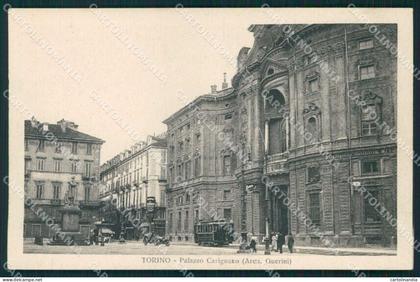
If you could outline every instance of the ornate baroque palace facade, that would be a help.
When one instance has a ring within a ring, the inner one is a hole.
[[[61,224],[61,214],[59,210],[63,208],[70,181],[76,183],[75,200],[81,209],[80,226],[82,234],[88,238],[91,224],[98,219],[98,214],[100,203],[98,199],[99,189],[99,170],[101,145],[105,142],[100,139],[78,131],[78,126],[73,122],[62,120],[56,124],[42,123],[34,119],[25,121],[25,198],[30,200],[31,205],[25,205],[24,228],[24,237],[31,237],[40,236],[48,238],[54,234],[43,218],[53,219],[54,223]]]
[[[254,25],[249,28],[255,38],[253,48],[241,48],[237,60],[237,71],[229,89],[225,81],[220,92],[213,85],[211,93],[200,96],[164,121],[168,127],[168,149],[167,232],[178,240],[193,240],[194,222],[220,219],[233,220],[235,231],[251,233],[261,239],[268,232],[277,231],[294,234],[297,244],[322,245],[325,238],[330,238],[336,245],[357,246],[368,244],[392,245],[396,240],[396,227],[376,210],[386,211],[388,217],[396,218],[396,179],[397,169],[396,146],[397,60],[386,47],[396,45],[396,25],[376,25],[377,31],[373,35],[366,25],[332,25]],[[373,197],[376,201],[375,205],[369,203]]]

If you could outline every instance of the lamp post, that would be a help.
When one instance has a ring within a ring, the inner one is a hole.
[[[266,255],[270,255],[270,247],[269,228],[269,217],[270,213],[269,204],[269,195],[268,197],[269,190],[268,185],[264,182],[265,188],[265,197],[266,207],[265,228],[265,250],[264,254]],[[265,124],[264,153],[265,173],[267,173],[268,169],[268,156],[267,158],[268,150],[267,146],[268,140],[268,123],[266,120]]]

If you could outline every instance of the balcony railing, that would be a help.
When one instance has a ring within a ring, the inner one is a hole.
[[[54,205],[61,205],[61,200],[59,199],[51,199],[51,204]]]
[[[83,201],[79,201],[79,205],[84,206],[98,206],[100,205],[100,201],[96,200],[95,201],[91,200],[93,201],[87,200],[88,201],[84,200]]]

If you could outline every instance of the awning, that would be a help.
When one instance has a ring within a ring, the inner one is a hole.
[[[114,234],[116,233],[111,230],[112,229],[106,228],[101,228],[101,233],[104,234]]]
[[[146,222],[144,222],[140,224],[139,228],[143,228],[151,226],[150,225],[150,224]]]

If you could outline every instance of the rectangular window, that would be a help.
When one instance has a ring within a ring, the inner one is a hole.
[[[318,193],[310,193],[309,196],[309,215],[312,222],[315,226],[319,226],[321,222],[321,219],[320,214],[321,216],[320,209],[320,194]]]
[[[195,141],[196,145],[199,145],[201,141],[201,135],[199,134],[194,135],[196,136],[196,143]]]
[[[90,193],[91,187],[90,185],[86,185],[84,186],[85,190],[85,201],[89,201],[90,199]]]
[[[370,160],[368,161],[362,161],[362,174],[375,174],[379,173],[379,161],[375,160]]]
[[[363,122],[362,123],[362,136],[367,136],[376,135],[377,133],[377,126],[376,122],[369,121],[365,121]]]
[[[177,231],[181,231],[182,217],[182,213],[180,212],[178,212],[178,220],[177,227]]]
[[[167,177],[166,166],[165,164],[161,164],[160,167],[161,167],[160,172],[160,179],[166,179]]]
[[[307,170],[307,182],[310,183],[315,183],[320,181],[320,168],[318,167],[308,167]]]
[[[86,160],[85,165],[85,169],[84,174],[86,177],[90,177],[91,176],[91,172],[92,164],[91,162],[87,162]]]
[[[71,166],[71,172],[73,173],[77,173],[77,169],[78,163],[76,161],[72,161]]]
[[[31,168],[30,165],[31,167],[31,160],[29,159],[25,159],[24,167],[25,173],[25,174],[29,173],[29,172]]]
[[[45,169],[45,159],[37,159],[37,170],[40,171],[44,171]]]
[[[378,117],[377,109],[376,105],[367,105],[361,108],[361,115],[362,125],[361,123],[362,129],[362,136],[375,135],[377,134],[377,128],[378,130],[377,124],[375,119]]]
[[[39,199],[43,199],[44,195],[44,184],[39,183],[37,184],[36,185],[36,198]]]
[[[61,165],[62,161],[60,160],[54,160],[54,171],[57,172],[61,172]]]
[[[29,149],[29,144],[27,143],[29,143],[28,139],[26,139],[24,140],[25,144],[24,143],[25,147],[25,151],[28,151]]]
[[[45,150],[45,144],[44,140],[39,140],[38,149],[37,147],[37,152],[44,152]]]
[[[373,40],[371,39],[367,39],[369,40],[363,40],[359,42],[359,50],[361,50],[373,48]]]
[[[177,175],[180,179],[182,176],[182,166],[180,163],[177,167]]]
[[[169,216],[168,229],[169,233],[171,233],[173,228],[173,213],[170,213]]]
[[[189,230],[189,211],[185,211],[184,227],[184,231],[188,232]]]
[[[198,209],[194,211],[194,222],[198,222],[199,220],[199,210]]]
[[[61,184],[59,183],[54,183],[53,186],[53,198],[56,199],[60,199],[61,188]]]
[[[169,181],[172,183],[173,183],[175,182],[174,175],[175,177],[174,172],[174,168],[172,167],[170,167],[169,172],[170,175],[168,176],[170,177]]]
[[[231,194],[231,190],[224,190],[223,193],[223,200],[230,200]]]
[[[319,90],[319,82],[318,78],[314,78],[316,79],[309,80],[308,85],[309,92],[315,92]]]
[[[191,178],[191,161],[187,161],[185,164],[185,179],[188,180]]]
[[[92,144],[87,144],[86,151],[86,155],[92,155]]]
[[[194,171],[195,177],[197,177],[201,175],[201,157],[196,157],[194,161],[195,162],[194,165]]]
[[[78,145],[77,142],[73,142],[72,145],[71,153],[73,154],[77,154],[78,150],[77,149]]]
[[[371,196],[364,199],[364,215],[365,223],[376,223],[381,222],[381,215],[375,208],[375,207],[379,201],[380,202],[379,196],[379,192],[377,191],[369,191],[369,192]],[[370,204],[370,202],[375,202],[375,205]],[[376,201],[372,201],[371,199],[376,199]]]
[[[231,156],[229,155],[225,156],[224,155],[223,162],[223,175],[231,175],[232,171],[231,170]]]
[[[160,202],[161,206],[166,206],[166,195],[165,191],[161,191],[160,196],[161,200],[160,198]]]
[[[361,66],[360,69],[360,78],[361,80],[373,78],[375,77],[375,69],[374,65],[369,65],[367,66]]]
[[[225,208],[223,211],[223,216],[226,221],[230,221],[232,218],[232,213],[230,208]]]

